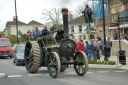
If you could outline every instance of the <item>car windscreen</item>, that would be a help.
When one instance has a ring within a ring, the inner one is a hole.
[[[18,46],[17,48],[17,52],[24,52],[25,48],[25,46]]]
[[[0,42],[0,46],[11,46],[10,41],[8,40],[1,40]]]

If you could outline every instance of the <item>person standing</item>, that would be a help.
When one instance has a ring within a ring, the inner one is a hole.
[[[97,59],[97,44],[95,40],[96,39],[91,39],[93,40],[94,50],[94,59]]]
[[[39,29],[38,31],[38,26],[35,26],[35,30],[33,31],[31,35],[32,39],[36,40],[39,36],[41,33]]]
[[[45,35],[45,36],[50,34],[48,30],[47,29],[47,25],[45,25],[43,31],[42,29],[42,34]]]
[[[115,31],[114,29],[113,40],[117,40],[118,36],[117,31],[116,33],[116,29]]]
[[[78,51],[82,51],[81,45],[79,40],[77,40],[76,47],[77,52]]]
[[[85,52],[88,57],[88,51],[89,47],[88,49],[89,46],[88,41],[85,41],[86,46],[85,47]]]
[[[88,56],[88,60],[92,59],[89,57],[91,56],[94,61],[94,50],[95,48],[93,44],[93,40],[90,40],[90,45],[87,47],[89,48],[88,53],[89,51]]]
[[[85,52],[84,43],[83,45],[83,40],[80,40],[81,49],[84,53]]]
[[[108,40],[106,42],[107,56],[108,57],[110,58],[111,49],[112,45],[112,40],[111,42],[109,37]]]
[[[100,60],[100,52],[99,54],[100,42],[97,40],[99,39],[96,39],[97,47],[97,60]]]

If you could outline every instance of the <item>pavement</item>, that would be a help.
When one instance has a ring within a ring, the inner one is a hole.
[[[111,68],[115,69],[113,68],[117,69],[121,69],[128,70],[128,57],[126,57],[126,65],[119,64],[119,59],[117,59],[117,56],[112,56],[108,59],[111,60],[116,61],[116,65],[115,66],[113,65],[114,66],[110,65],[103,65],[105,66],[100,65],[98,66],[99,65],[95,66],[97,67],[93,66],[95,68],[102,68],[100,67],[105,68]],[[100,61],[103,61],[104,60],[104,56],[103,55],[100,59]]]

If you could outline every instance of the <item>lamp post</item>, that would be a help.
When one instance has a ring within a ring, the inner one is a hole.
[[[16,0],[14,0],[15,4],[15,10],[16,22],[16,26],[17,38],[17,45],[18,43],[18,29],[17,18],[17,13],[16,4]]]
[[[104,52],[105,56],[104,60],[108,60],[106,52],[106,42],[105,29],[105,21],[104,8],[104,0],[102,0],[102,4],[103,16],[103,27],[104,39],[104,48],[105,54]]]

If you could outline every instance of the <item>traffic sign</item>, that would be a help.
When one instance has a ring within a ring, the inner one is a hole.
[[[30,31],[27,31],[27,35],[29,38],[31,34]]]

